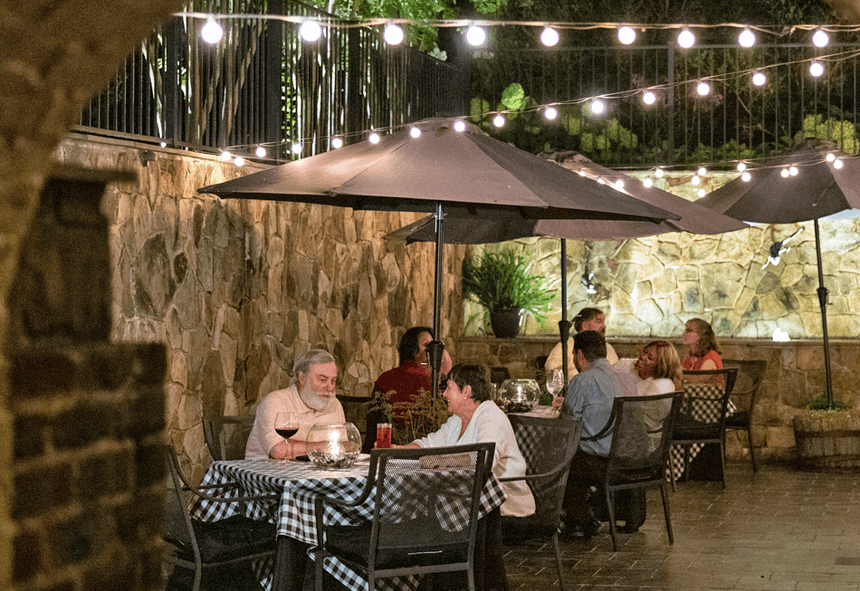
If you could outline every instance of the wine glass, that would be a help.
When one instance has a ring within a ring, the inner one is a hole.
[[[546,378],[546,387],[548,392],[554,397],[554,401],[557,401],[564,385],[564,377],[562,369],[558,368],[559,369],[551,369],[547,371]],[[560,404],[557,409],[555,403],[553,406],[555,410],[560,410]]]
[[[293,412],[278,412],[276,415],[274,426],[276,432],[283,437],[288,446],[288,452],[285,456],[285,460],[292,457],[292,446],[288,439],[296,434],[299,428],[298,414]]]

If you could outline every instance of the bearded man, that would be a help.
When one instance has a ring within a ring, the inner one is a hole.
[[[258,406],[253,427],[246,444],[245,459],[257,459],[294,457],[307,454],[309,448],[307,438],[310,428],[316,424],[345,423],[343,407],[334,395],[338,369],[333,356],[324,350],[314,349],[303,354],[294,363],[291,385],[285,389],[274,391],[267,395]],[[273,429],[277,412],[296,412],[299,419],[299,430],[290,440],[290,445]]]

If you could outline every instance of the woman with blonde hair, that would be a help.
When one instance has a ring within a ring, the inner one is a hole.
[[[653,395],[669,393],[683,389],[683,378],[682,365],[675,347],[666,340],[652,341],[645,345],[634,365],[636,373],[639,378],[638,389],[640,395]]]

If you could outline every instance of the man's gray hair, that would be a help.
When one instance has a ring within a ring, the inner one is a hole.
[[[290,386],[298,385],[299,381],[299,373],[307,376],[314,365],[331,363],[335,363],[335,359],[331,354],[324,350],[318,349],[312,349],[300,356],[294,363]]]

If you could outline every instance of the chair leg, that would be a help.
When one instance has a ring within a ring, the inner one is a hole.
[[[752,440],[752,430],[751,425],[747,428],[748,436],[748,441],[753,470],[755,475],[757,469],[756,463],[755,461],[754,448]]]
[[[670,545],[674,543],[673,533],[670,516],[670,511],[668,501],[668,497],[665,482],[662,482],[660,488],[662,501],[664,510],[664,514],[669,541]]]
[[[557,531],[552,535],[552,540],[555,552],[559,579],[559,591],[564,591],[564,585],[563,568],[562,564],[561,555],[558,532]]]
[[[201,586],[202,578],[202,564],[196,564],[194,572],[194,580],[192,588],[192,591],[199,591]]]
[[[725,447],[725,433],[723,432],[722,439],[720,443],[721,463],[721,472],[722,488],[725,489],[726,487],[726,480],[725,476],[726,468],[725,470],[726,465],[725,456],[726,456]]]
[[[683,481],[686,482],[689,480],[689,456],[691,448],[689,444],[684,444],[683,447],[684,450],[683,455]]]
[[[669,465],[670,479],[672,487],[672,491],[674,492],[676,491],[674,467],[673,457],[671,452],[673,450],[670,446],[669,461]]]
[[[316,553],[314,558],[315,566],[315,591],[323,591],[323,583],[324,571],[323,567],[324,555],[320,548]]]
[[[614,501],[614,494],[609,490],[608,485],[604,487],[609,519],[609,524],[610,532],[613,544],[613,550],[617,551],[616,529],[615,524]]]

